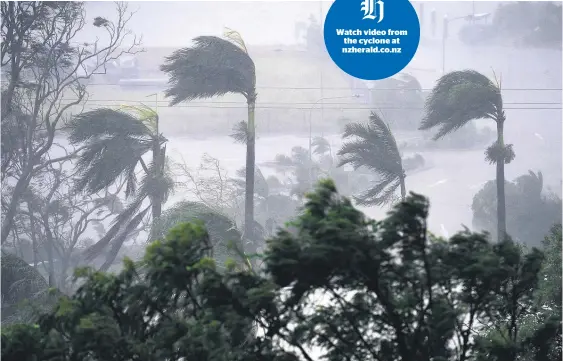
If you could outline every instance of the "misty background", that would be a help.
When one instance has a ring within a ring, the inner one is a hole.
[[[193,45],[192,39],[200,35],[224,36],[226,27],[240,32],[256,68],[256,165],[265,178],[272,177],[284,184],[271,188],[287,203],[301,203],[287,190],[296,184],[307,188],[312,179],[298,179],[297,173],[306,171],[306,165],[287,167],[274,164],[281,157],[291,157],[296,148],[305,156],[314,138],[321,137],[327,141],[330,155],[334,157],[343,144],[342,135],[346,124],[368,122],[371,112],[377,113],[389,124],[398,144],[406,171],[406,189],[430,198],[429,229],[437,235],[448,237],[465,227],[481,231],[472,206],[478,193],[495,178],[495,167],[485,162],[485,150],[495,139],[495,124],[490,120],[476,120],[438,143],[432,140],[433,131],[418,131],[424,112],[424,100],[443,74],[456,70],[473,69],[500,83],[506,116],[504,142],[512,144],[517,158],[505,167],[505,180],[511,182],[531,171],[540,176],[540,201],[555,199],[560,203],[562,180],[562,53],[560,39],[547,45],[536,41],[537,28],[523,22],[558,24],[560,33],[561,19],[548,22],[544,17],[554,14],[535,2],[413,2],[421,23],[421,39],[417,54],[401,75],[375,82],[356,79],[342,72],[326,54],[322,33],[322,21],[332,2],[269,2],[233,2],[189,1],[185,2],[127,2],[127,14],[133,12],[124,29],[132,35],[122,37],[121,50],[141,40],[135,54],[126,54],[95,71],[96,64],[85,64],[94,75],[79,80],[88,94],[88,98],[65,111],[65,121],[92,109],[146,106],[159,115],[159,131],[167,139],[166,154],[173,166],[174,191],[162,206],[164,212],[184,201],[199,201],[196,186],[240,178],[240,171],[245,165],[245,145],[233,141],[234,129],[248,118],[246,99],[240,94],[201,98],[171,106],[164,93],[169,85],[167,75],[159,68],[174,51]],[[93,25],[98,16],[116,22],[115,4],[111,2],[84,2],[85,26],[72,40],[72,44],[90,49],[97,39],[101,45],[107,40],[104,30]],[[336,156],[328,166],[331,177],[342,176],[336,183],[343,195],[354,196],[369,188],[368,178],[373,176],[337,166]],[[515,23],[528,32],[498,32],[493,23],[501,6],[512,6],[507,17],[528,15]],[[87,248],[104,238],[111,226],[111,218],[106,218],[98,228],[89,226],[77,246]],[[507,191],[509,218],[516,224],[530,213],[522,198]],[[47,157],[63,157],[71,148],[62,121]],[[150,217],[146,217],[142,226],[127,238],[126,245],[136,244],[137,252],[143,252],[149,229]],[[381,219],[392,206],[358,207],[370,217]],[[240,228],[241,220],[229,208],[219,201],[218,213],[227,213]],[[62,165],[72,184],[76,163],[70,160]],[[284,208],[277,227],[296,213],[292,205]],[[547,231],[541,224],[530,243],[537,244]],[[68,92],[58,100],[65,105],[76,101],[75,94]],[[482,193],[481,198],[491,202],[482,208],[489,212],[493,204],[491,193]],[[17,176],[7,176],[5,185],[14,186]],[[8,69],[2,67],[2,80],[5,85]],[[29,232],[27,221],[21,220],[20,228]],[[415,86],[404,81],[403,75],[415,80]],[[315,162],[323,163],[322,155],[314,154]],[[494,223],[492,217],[480,215],[482,220]],[[33,134],[43,135],[40,124]],[[554,35],[558,30],[548,29],[546,33]],[[44,185],[39,176],[33,183]],[[443,30],[447,19],[447,37]],[[4,188],[3,194],[7,197],[11,194]],[[265,213],[257,209],[257,218]],[[119,195],[125,203],[130,201]]]
[[[308,146],[308,118],[311,118],[313,136],[325,135],[337,149],[340,142],[337,120],[343,117],[356,121],[366,121],[370,107],[365,96],[354,100],[352,86],[358,85],[326,59],[318,60],[307,55],[304,37],[297,24],[308,24],[313,16],[316,21],[328,11],[331,2],[130,2],[130,9],[136,11],[129,27],[135,34],[142,35],[145,52],[138,55],[141,69],[147,78],[156,79],[162,77],[158,69],[164,58],[177,48],[189,46],[193,37],[200,35],[222,35],[225,26],[239,31],[244,38],[257,67],[257,164],[271,161],[276,154],[289,152],[293,146]],[[543,172],[545,189],[561,194],[561,122],[562,55],[560,49],[522,48],[507,42],[501,45],[469,46],[458,39],[457,33],[464,24],[463,20],[450,22],[448,39],[442,48],[442,17],[457,18],[473,13],[493,13],[501,2],[445,2],[413,3],[419,15],[423,3],[422,36],[417,54],[405,71],[417,78],[425,90],[429,90],[442,72],[469,68],[502,80],[503,95],[507,111],[506,142],[514,144],[517,160],[506,167],[506,179],[511,180],[531,170]],[[246,117],[246,108],[240,96],[233,95],[207,100],[197,100],[168,109],[161,87],[144,84],[129,88],[92,84],[88,107],[139,102],[158,105],[164,133],[169,137],[172,154],[181,155],[191,166],[197,166],[204,152],[219,159],[223,166],[232,172],[244,165],[244,147],[233,143],[228,136],[233,125]],[[451,234],[463,225],[471,227],[471,203],[474,195],[486,181],[494,179],[495,169],[483,162],[483,146],[475,149],[421,152],[432,168],[407,177],[408,189],[429,196],[431,200],[430,228],[440,234]],[[104,2],[87,2],[88,14],[112,17],[113,4]],[[387,208],[371,207],[364,210],[371,216],[380,217],[385,214]],[[430,28],[430,14],[433,9],[436,14],[436,29],[433,37]],[[398,131],[397,139],[410,139],[419,135]],[[186,198],[186,194],[176,193],[169,203]],[[488,121],[477,122],[478,127],[493,126]],[[340,99],[315,102],[327,97],[342,97]]]
[[[421,24],[420,46],[414,58],[401,73],[378,81],[359,80],[343,72],[328,56],[323,41],[323,21],[331,2],[3,2],[2,6],[1,89],[1,178],[2,358],[43,360],[55,354],[72,359],[302,359],[288,353],[288,344],[299,349],[305,359],[352,359],[444,359],[553,360],[561,358],[562,80],[563,5],[552,2],[413,2]]]

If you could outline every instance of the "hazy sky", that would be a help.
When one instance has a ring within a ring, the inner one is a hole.
[[[321,11],[326,14],[333,1],[243,1],[239,2],[209,1],[187,1],[183,2],[157,1],[153,2],[129,2],[129,9],[137,11],[130,24],[130,28],[137,34],[142,34],[144,46],[184,46],[194,37],[200,35],[221,35],[225,25],[240,32],[248,44],[284,44],[295,43],[295,22],[307,21],[312,13],[318,18]],[[472,13],[474,5],[476,13],[493,11],[499,2],[486,2],[438,2],[426,3],[426,14],[435,7],[439,18],[447,13],[451,18]],[[111,18],[114,13],[114,4],[110,2],[87,2],[87,11],[90,18],[100,15]],[[418,12],[420,3],[414,3]]]
[[[143,46],[183,46],[197,35],[221,35],[224,27],[230,27],[242,33],[247,43],[252,44],[263,44],[290,43],[295,42],[295,22],[305,21],[312,12],[320,13],[320,3],[310,2],[217,2],[213,1],[201,2],[129,2],[129,9],[137,11],[130,23],[130,28],[137,34],[143,34]],[[113,4],[105,2],[89,2],[87,6],[88,15],[92,14],[104,14],[103,16],[111,17]],[[328,8],[331,3],[325,3],[323,7]]]

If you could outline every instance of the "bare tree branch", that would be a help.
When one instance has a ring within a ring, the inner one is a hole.
[[[94,24],[107,40],[102,42],[98,36],[93,42],[77,45],[75,39],[86,27],[86,16],[83,2],[60,2],[55,4],[42,2],[23,2],[11,3],[3,2],[1,7],[3,41],[1,47],[1,65],[9,67],[8,85],[2,93],[2,177],[3,189],[2,202],[3,214],[1,236],[2,244],[6,241],[14,225],[14,220],[23,196],[39,175],[52,165],[72,159],[82,149],[77,149],[64,156],[50,159],[49,154],[55,143],[55,137],[74,111],[81,111],[88,98],[85,82],[111,62],[126,54],[134,54],[142,50],[138,48],[140,41],[127,27],[134,13],[127,11],[127,3],[116,3],[116,21],[105,20]],[[70,95],[74,97],[70,102],[66,101]]]

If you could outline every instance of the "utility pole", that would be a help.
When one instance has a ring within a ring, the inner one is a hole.
[[[431,37],[433,38],[435,37],[436,29],[436,11],[434,7],[431,11],[430,19],[431,23]]]
[[[419,19],[421,31],[422,34],[423,32],[423,26],[425,21],[424,20],[424,3],[420,3],[419,8]]]
[[[324,53],[321,48],[321,50],[319,54],[321,54],[320,71],[320,95],[321,99],[324,99],[323,69],[324,61]],[[319,12],[320,26],[321,36],[323,36],[324,28],[323,10],[322,1],[319,1]],[[322,101],[321,104],[321,121],[324,125],[324,101]]]
[[[445,68],[446,48],[446,40],[448,36],[448,27],[449,23],[448,14],[444,15],[443,24],[442,45],[442,75],[446,74],[445,73]]]

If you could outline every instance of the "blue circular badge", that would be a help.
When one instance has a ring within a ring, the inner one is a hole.
[[[324,25],[324,38],[327,51],[334,62],[345,72],[354,77],[366,80],[378,80],[390,77],[402,71],[413,58],[418,47],[420,38],[420,25],[418,17],[414,8],[409,0],[336,0],[329,10]]]

